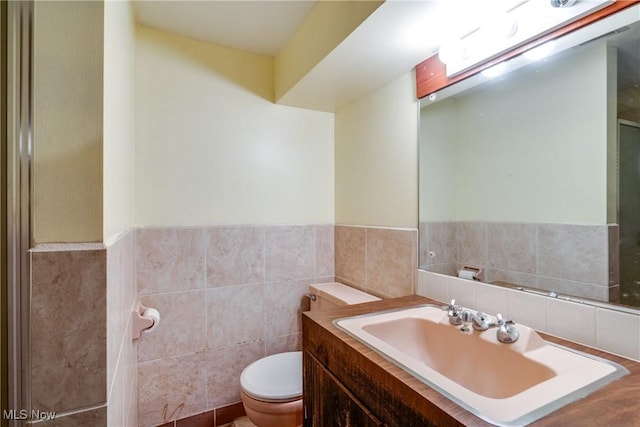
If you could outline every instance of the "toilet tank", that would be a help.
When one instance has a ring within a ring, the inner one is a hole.
[[[381,300],[380,298],[374,296],[338,282],[330,282],[326,283],[314,284],[310,285],[310,293],[315,296],[315,301],[313,297],[310,306],[311,311],[330,309],[342,306]]]

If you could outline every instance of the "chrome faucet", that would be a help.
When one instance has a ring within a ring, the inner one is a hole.
[[[460,329],[462,332],[471,333],[470,325],[477,331],[484,331],[492,327],[498,327],[496,334],[498,341],[505,343],[512,343],[518,340],[519,336],[519,332],[512,320],[507,320],[503,318],[502,314],[498,313],[495,322],[491,321],[490,317],[481,311],[475,314],[469,310],[464,309],[460,306],[455,304],[455,299],[452,299],[449,305],[444,307],[447,311],[449,322],[454,325],[462,325]]]
[[[447,309],[450,324],[459,325],[466,323],[471,323],[474,329],[480,331],[486,330],[492,325],[488,316],[483,312],[479,312],[475,314],[468,310],[462,308],[462,307],[455,304],[455,299],[452,299]]]

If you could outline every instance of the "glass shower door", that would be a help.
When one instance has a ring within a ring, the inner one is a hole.
[[[640,306],[640,123],[620,120],[618,127],[619,159],[619,206],[618,215],[620,238],[620,302],[625,305]]]

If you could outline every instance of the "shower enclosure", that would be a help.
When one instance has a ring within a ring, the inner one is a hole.
[[[618,121],[618,151],[619,155],[618,170],[618,214],[620,250],[619,254],[620,270],[620,302],[625,305],[640,306],[640,123],[623,120]]]
[[[31,188],[32,130],[33,81],[32,76],[33,28],[33,1],[1,1],[0,6],[0,48],[2,59],[0,63],[0,77],[1,191],[1,214],[2,226],[0,251],[2,292],[0,309],[1,327],[0,354],[2,387],[0,393],[2,408],[0,420],[2,427],[21,425],[21,411],[30,410],[30,396],[27,379],[29,372],[29,287],[30,283],[29,252],[31,245]]]

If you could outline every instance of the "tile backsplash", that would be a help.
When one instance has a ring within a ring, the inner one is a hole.
[[[490,314],[502,313],[505,317],[543,332],[631,359],[640,361],[640,315],[612,310],[606,308],[555,299],[450,276],[437,273],[419,270],[418,294],[432,298],[445,303],[455,298],[457,304],[473,309],[485,311]]]
[[[309,309],[307,294],[309,284],[334,280],[334,225],[271,225],[141,228],[137,230],[136,249],[138,297],[145,306],[157,308],[163,317],[157,329],[140,337],[138,344],[139,395],[138,405],[140,426],[153,426],[239,402],[239,373],[252,362],[268,354],[301,349],[301,312]]]
[[[361,289],[366,292],[385,298],[389,298],[409,295],[415,292],[417,281],[417,262],[418,258],[417,245],[418,232],[414,229],[388,228],[342,225],[335,225],[335,272],[336,280]]]

